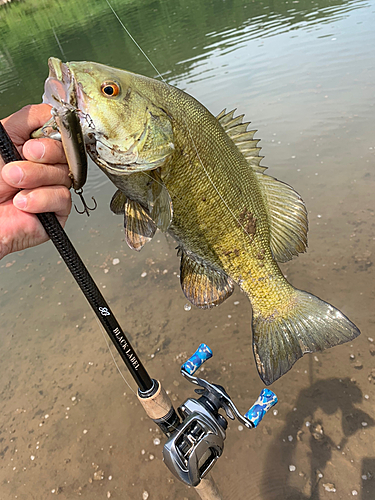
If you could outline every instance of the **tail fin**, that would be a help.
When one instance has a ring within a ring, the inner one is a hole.
[[[360,333],[356,326],[343,314],[337,309],[313,295],[300,290],[296,290],[294,305],[283,315],[265,318],[259,315],[253,317],[253,350],[259,374],[265,384],[269,385],[286,373],[300,357],[307,353],[319,351],[350,341],[357,337]]]

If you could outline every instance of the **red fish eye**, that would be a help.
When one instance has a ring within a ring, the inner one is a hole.
[[[114,97],[118,95],[120,91],[120,88],[118,84],[114,82],[104,82],[101,86],[101,92],[105,95],[110,97]]]

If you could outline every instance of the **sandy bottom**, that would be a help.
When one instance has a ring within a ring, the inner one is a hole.
[[[145,415],[134,394],[134,385],[120,360],[119,365],[131,387],[124,382],[118,372],[93,314],[51,244],[41,247],[8,257],[1,262],[1,307],[0,364],[1,368],[0,467],[0,499],[38,500],[58,497],[62,499],[196,499],[196,492],[175,480],[162,462],[163,435]],[[374,265],[375,218],[373,204],[374,183],[369,161],[364,158],[356,171],[356,179],[349,182],[335,176],[335,170],[326,171],[324,181],[313,176],[304,187],[295,182],[297,189],[303,192],[310,211],[309,252],[282,267],[288,278],[296,287],[308,290],[338,307],[358,325],[363,334],[355,341],[299,360],[292,370],[272,386],[280,401],[256,430],[242,429],[236,421],[229,424],[224,453],[212,472],[225,499],[304,500],[346,499],[355,496],[362,500],[375,500],[375,358]],[[75,226],[73,215],[68,232],[152,376],[161,380],[176,406],[193,395],[193,387],[178,374],[181,363],[204,341],[214,350],[214,356],[205,366],[201,376],[224,386],[243,414],[253,404],[263,386],[257,374],[252,353],[250,328],[251,308],[247,298],[238,290],[221,306],[210,311],[183,308],[187,302],[181,291],[177,275],[179,267],[174,242],[160,234],[137,255],[126,248],[119,218],[111,215],[102,205],[95,215]]]

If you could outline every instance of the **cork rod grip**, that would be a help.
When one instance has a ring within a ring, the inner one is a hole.
[[[165,418],[167,414],[171,411],[172,405],[169,397],[166,393],[164,389],[158,381],[159,386],[155,394],[147,398],[140,397],[138,393],[138,398],[148,416],[153,420],[157,420]]]

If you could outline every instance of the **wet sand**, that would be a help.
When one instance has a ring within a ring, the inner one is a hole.
[[[1,264],[1,274],[13,276],[9,287],[1,290],[1,386],[2,416],[0,424],[1,498],[42,499],[57,495],[62,499],[140,498],[171,499],[195,499],[197,494],[174,479],[162,462],[163,436],[153,423],[148,420],[133,393],[135,387],[119,360],[119,364],[132,389],[127,386],[118,373],[96,320],[51,244],[7,257]],[[238,422],[230,422],[223,456],[212,471],[226,499],[345,499],[354,496],[366,500],[375,498],[375,403],[374,256],[375,221],[372,207],[373,175],[366,160],[373,157],[371,150],[364,157],[355,183],[344,186],[337,196],[325,197],[330,189],[313,178],[308,187],[313,199],[306,199],[310,212],[309,252],[283,266],[284,272],[295,286],[311,291],[343,310],[363,331],[355,342],[302,358],[285,377],[271,386],[281,401],[256,430],[240,429]],[[179,375],[179,367],[201,342],[206,342],[214,351],[214,356],[204,367],[203,376],[224,386],[243,413],[249,408],[262,388],[253,361],[250,330],[251,307],[246,297],[238,290],[221,306],[210,311],[183,308],[187,302],[180,289],[174,241],[160,234],[139,254],[132,253],[124,242],[120,220],[103,209],[97,220],[84,221],[83,232],[77,229],[71,234],[78,248],[84,243],[86,263],[152,376],[160,379],[176,405],[193,395],[193,387]],[[39,276],[36,283],[28,284],[28,272]]]

